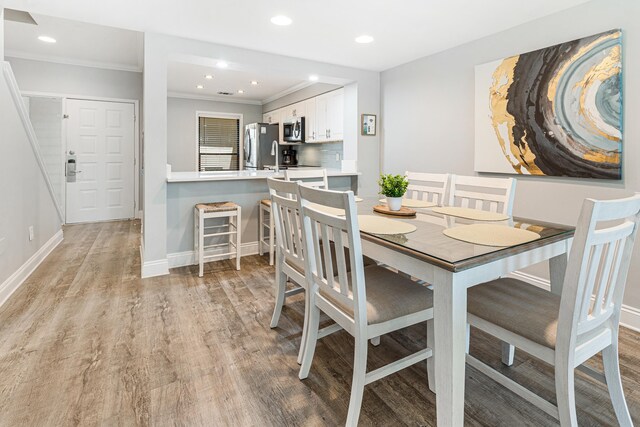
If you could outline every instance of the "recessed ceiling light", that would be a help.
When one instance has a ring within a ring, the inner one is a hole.
[[[291,24],[292,23],[292,19],[286,16],[282,15],[278,15],[271,18],[271,23],[281,26],[287,26]]]
[[[197,85],[196,88],[199,89],[204,89],[204,86],[202,85]]]
[[[38,39],[39,40],[46,43],[56,43],[56,39],[53,38],[49,36],[41,35],[43,36],[39,36]]]
[[[205,78],[208,79],[213,79],[213,75],[205,75]]]
[[[217,63],[217,67],[223,69],[228,67],[228,63],[224,61],[220,61],[218,62]]]
[[[251,85],[258,85],[258,82],[254,80],[255,81],[251,81]]]
[[[244,90],[240,89],[237,91],[239,94],[243,94],[244,92]]]
[[[372,37],[368,35],[362,35],[360,36],[355,38],[355,40],[357,43],[364,44],[370,43],[374,41],[373,37]]]
[[[316,75],[310,75],[309,78],[310,81],[318,81],[319,77]]]

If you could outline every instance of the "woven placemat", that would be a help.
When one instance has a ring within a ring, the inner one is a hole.
[[[410,208],[427,208],[437,206],[437,204],[432,202],[422,200],[406,198],[402,198],[402,206]],[[383,198],[384,199],[379,199],[379,201],[386,204],[387,200]]]
[[[539,234],[527,230],[496,224],[472,224],[442,230],[445,235],[454,239],[474,244],[487,246],[502,247],[513,246],[530,242],[540,238]]]
[[[474,220],[483,221],[501,221],[509,219],[509,216],[504,214],[485,211],[476,209],[457,207],[436,207],[431,210],[435,212],[447,215]]]
[[[360,230],[368,233],[393,235],[394,234],[403,234],[410,233],[416,230],[417,226],[400,221],[373,215],[358,215],[359,226]]]

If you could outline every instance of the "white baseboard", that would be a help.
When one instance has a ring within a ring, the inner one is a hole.
[[[620,324],[625,327],[640,332],[640,309],[622,304],[621,312]],[[544,289],[550,290],[550,280],[519,271],[517,271],[510,274],[511,277],[518,279]]]
[[[142,278],[146,278],[160,276],[169,274],[168,260],[166,258],[164,259],[156,260],[142,263],[141,276]]]
[[[142,210],[138,210],[135,215],[136,220],[137,219],[141,219],[143,214],[143,211]]]
[[[42,262],[63,240],[63,230],[59,230],[14,273],[0,285],[0,306],[2,306],[8,299],[24,282],[35,270]]]
[[[196,256],[194,251],[183,251],[185,252],[172,253],[167,255],[169,268],[173,268],[197,264]],[[241,253],[242,256],[246,256],[258,254],[258,241],[252,242],[242,243],[240,247]],[[218,248],[214,248],[205,250],[205,256],[216,256],[217,254],[229,252],[226,247],[222,247]],[[232,258],[229,256],[219,257],[210,259],[206,262]]]

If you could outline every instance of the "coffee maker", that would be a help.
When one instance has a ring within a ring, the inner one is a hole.
[[[293,166],[297,165],[297,152],[293,149],[289,148],[285,148],[287,149],[282,150],[282,163],[281,161],[282,166]]]

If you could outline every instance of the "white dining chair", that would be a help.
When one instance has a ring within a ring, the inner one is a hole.
[[[272,214],[271,203],[271,199],[262,199],[259,203],[259,238],[258,243],[259,255],[263,256],[263,249],[266,245],[269,256],[269,264],[274,266],[275,242],[275,229],[274,218]],[[328,189],[328,178],[326,169],[286,169],[284,172],[284,180],[289,181],[304,180],[307,184],[315,187]]]
[[[285,181],[268,177],[268,185],[270,193],[271,211],[274,218],[274,225],[276,236],[276,251],[275,278],[276,286],[275,295],[276,299],[270,325],[271,329],[277,327],[283,307],[287,298],[304,291],[306,287],[305,273],[304,250],[297,197],[298,181]],[[304,350],[305,334],[307,329],[308,313],[308,306],[305,306],[305,311],[300,350],[298,354],[298,363],[301,363]],[[341,329],[338,325],[331,325],[318,332],[323,337]],[[334,260],[334,269],[336,264],[335,259],[336,255],[335,248],[331,247],[331,253]],[[287,282],[292,282],[297,286],[292,289],[287,290]],[[363,262],[368,265],[375,262],[367,258]],[[347,270],[351,266],[347,265]]]
[[[512,178],[495,178],[472,176],[451,175],[448,205],[482,210],[499,213],[512,216],[516,185],[516,180]]]
[[[439,174],[405,171],[405,175],[409,182],[407,189],[406,197],[408,198],[428,201],[440,205],[445,204],[448,191],[449,191],[451,174]]]
[[[354,195],[352,191],[342,192],[315,189],[300,184],[298,188],[298,198],[302,220],[303,236],[306,251],[305,264],[308,304],[310,311],[304,354],[299,375],[301,380],[308,377],[318,337],[320,310],[326,314],[355,338],[355,350],[352,386],[346,425],[356,426],[359,417],[365,385],[426,359],[433,354],[430,348],[423,349],[411,355],[370,372],[366,372],[368,340],[433,318],[433,296],[430,290],[381,266],[364,266]],[[335,216],[317,209],[317,204],[344,210],[346,216]],[[323,243],[331,239],[335,245],[337,274],[334,274],[333,260],[328,252],[329,245]],[[345,267],[348,261],[352,267],[349,273]],[[349,259],[344,259],[347,252]]]
[[[557,407],[476,359],[468,355],[468,363],[553,416],[559,419],[562,426],[577,426],[575,405],[574,372],[576,368],[606,383],[619,424],[625,426],[633,426],[624,396],[618,360],[618,330],[622,301],[633,248],[640,218],[640,192],[633,197],[607,201],[585,200],[576,230],[567,266],[561,296],[515,279],[503,278],[468,290],[468,318],[471,325],[499,338],[514,343],[516,347],[554,366]],[[605,375],[587,368],[583,363],[601,351]]]
[[[284,178],[288,181],[302,181],[306,185],[316,188],[329,189],[327,170],[325,169],[286,169],[284,172]]]

